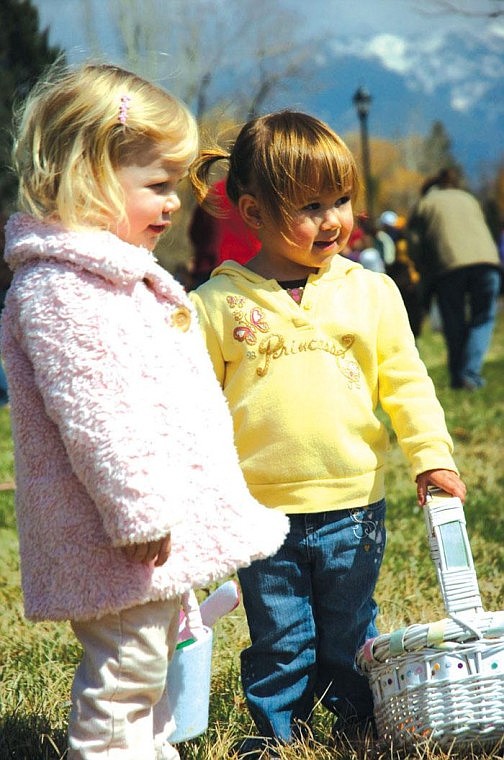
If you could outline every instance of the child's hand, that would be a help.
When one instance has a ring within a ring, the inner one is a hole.
[[[464,483],[454,471],[441,469],[425,471],[416,477],[418,504],[424,506],[426,502],[427,490],[429,485],[439,488],[446,492],[452,496],[457,497],[464,503],[466,494],[466,487]]]
[[[154,565],[157,567],[162,566],[167,560],[171,552],[171,533],[161,539],[154,541],[139,544],[135,544],[123,547],[123,551],[128,559],[133,562],[147,564],[155,560]]]

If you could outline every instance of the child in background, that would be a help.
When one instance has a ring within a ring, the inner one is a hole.
[[[360,187],[354,159],[345,144],[327,125],[303,113],[284,111],[252,120],[243,127],[230,154],[218,149],[203,152],[189,171],[199,202],[207,196],[212,164],[222,158],[229,162],[227,193],[263,244],[258,254],[244,266],[228,260],[215,270],[210,280],[191,294],[198,311],[217,377],[223,388],[233,415],[238,454],[250,490],[261,502],[290,516],[290,533],[277,554],[238,572],[252,641],[242,655],[242,684],[259,735],[244,741],[238,753],[251,759],[276,743],[291,743],[308,725],[316,696],[336,717],[334,733],[360,734],[372,725],[372,696],[366,679],[355,670],[354,655],[367,638],[376,636],[374,591],[385,547],[384,469],[390,440],[377,412],[379,404],[388,414],[416,483],[419,504],[424,505],[429,484],[463,499],[466,492],[452,457],[452,443],[432,383],[416,349],[401,296],[392,280],[339,255],[346,247],[354,223],[352,205]]]
[[[211,189],[213,211],[211,214],[200,205],[196,205],[188,230],[193,249],[192,272],[195,288],[207,280],[215,266],[225,260],[231,259],[244,264],[258,252],[260,244],[255,234],[243,221],[236,207],[230,201],[226,193],[226,180],[218,180]]]
[[[181,205],[176,188],[197,152],[197,125],[185,106],[163,90],[118,67],[88,64],[74,71],[57,69],[28,96],[18,126],[13,156],[20,183],[19,202],[22,212],[12,216],[7,225],[6,261],[14,271],[2,321],[2,349],[10,388],[17,488],[16,499],[25,611],[30,620],[69,620],[84,652],[73,683],[68,759],[119,758],[129,760],[179,757],[165,740],[170,730],[166,700],[161,700],[169,658],[177,639],[181,593],[232,573],[237,568],[277,550],[287,529],[287,519],[262,507],[249,494],[238,463],[229,413],[209,360],[191,303],[181,286],[157,263],[151,251]]]

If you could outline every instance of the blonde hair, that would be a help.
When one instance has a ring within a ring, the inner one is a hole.
[[[126,70],[108,64],[86,64],[74,70],[57,65],[31,91],[18,117],[13,153],[14,166],[19,179],[18,205],[20,209],[40,218],[55,218],[68,228],[77,229],[91,226],[104,227],[125,217],[124,197],[116,176],[117,169],[127,164],[153,146],[160,146],[162,158],[186,168],[196,156],[198,143],[196,122],[186,106],[169,93]]]
[[[256,118],[243,126],[235,142],[230,154],[219,148],[203,151],[190,168],[189,174],[197,200],[211,210],[210,177],[212,165],[223,158],[230,162],[226,185],[227,194],[233,203],[237,204],[240,196],[246,193],[254,195],[262,205],[265,212],[285,233],[292,219],[294,211],[325,190],[348,193],[353,200],[357,197],[360,187],[360,181],[354,157],[344,142],[328,125],[312,116],[300,112],[285,110]]]

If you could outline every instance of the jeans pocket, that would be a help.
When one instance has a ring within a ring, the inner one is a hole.
[[[385,499],[362,508],[349,509],[349,514],[351,521],[354,535],[363,551],[371,557],[376,564],[377,561],[381,564],[386,544],[385,509]]]

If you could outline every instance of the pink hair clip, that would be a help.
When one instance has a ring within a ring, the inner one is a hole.
[[[120,99],[120,104],[119,111],[118,120],[121,124],[125,125],[127,120],[128,110],[130,106],[131,97],[127,95],[122,95]]]

